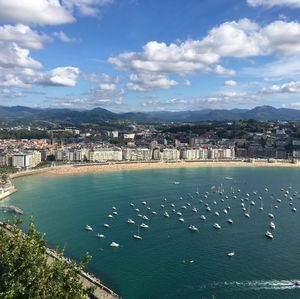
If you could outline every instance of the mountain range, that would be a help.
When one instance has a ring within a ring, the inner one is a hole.
[[[91,110],[80,111],[68,109],[56,109],[46,108],[46,109],[17,106],[12,107],[0,106],[0,121],[14,121],[18,120],[25,121],[55,121],[75,124],[84,123],[100,123],[114,121],[120,121],[124,120],[135,121],[139,123],[179,122],[223,121],[252,119],[259,120],[300,120],[300,110],[284,108],[275,108],[271,106],[259,106],[252,109],[233,109],[229,110],[221,109],[207,109],[196,111],[190,111],[170,112],[166,111],[160,112],[138,112],[116,113],[110,111],[102,108],[95,108]]]

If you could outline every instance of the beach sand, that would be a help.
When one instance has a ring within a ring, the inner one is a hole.
[[[300,164],[296,163],[276,162],[271,163],[267,162],[262,162],[258,161],[252,162],[230,161],[221,162],[217,161],[182,162],[175,162],[169,163],[165,162],[147,163],[112,163],[103,165],[93,165],[56,167],[52,169],[48,169],[41,174],[48,175],[69,175],[89,173],[99,173],[111,171],[119,171],[153,169],[163,169],[178,168],[201,167],[284,167],[299,168]]]

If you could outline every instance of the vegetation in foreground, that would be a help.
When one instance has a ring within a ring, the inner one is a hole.
[[[50,261],[46,253],[46,243],[42,234],[37,231],[32,219],[30,219],[28,234],[24,234],[19,227],[21,223],[17,221],[10,223],[11,229],[11,234],[0,227],[0,298],[6,299],[19,298],[47,298],[51,299],[62,298],[85,298],[91,290],[85,289],[79,279],[79,274],[89,260],[88,255],[81,264],[77,264],[73,262],[67,263],[62,260],[54,259]]]

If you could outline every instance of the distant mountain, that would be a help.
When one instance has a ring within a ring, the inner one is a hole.
[[[250,109],[233,109],[229,110],[221,109],[208,109],[197,111],[165,112],[140,112],[114,113],[108,110],[101,108],[96,108],[91,110],[79,111],[68,109],[44,109],[24,107],[22,106],[8,107],[0,106],[0,121],[43,121],[67,123],[73,124],[86,123],[100,123],[114,121],[135,121],[139,123],[177,122],[221,121],[226,121],[242,119],[271,120],[300,120],[300,110],[283,108],[276,108],[269,106],[261,106]]]

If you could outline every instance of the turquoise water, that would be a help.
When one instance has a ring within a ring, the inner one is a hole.
[[[231,168],[184,168],[180,169],[129,171],[71,176],[34,176],[20,178],[14,181],[19,191],[10,198],[9,202],[23,209],[27,216],[34,215],[38,229],[46,233],[46,238],[51,246],[65,247],[66,255],[79,261],[87,251],[94,257],[89,265],[89,270],[99,277],[110,287],[126,299],[167,298],[209,298],[213,295],[220,298],[300,298],[300,289],[295,288],[290,281],[300,278],[300,198],[300,171],[295,169]],[[130,202],[140,209],[140,213],[149,217],[149,230],[140,230],[142,240],[133,240],[132,235],[137,233],[137,225],[127,225],[128,216],[138,223],[142,223]],[[267,239],[264,235],[269,228],[270,219],[267,215],[276,204],[279,209],[273,209],[276,227],[273,240]],[[256,205],[251,208],[249,220],[241,209],[241,198],[246,199],[246,193],[250,193],[250,201],[245,201],[246,209],[252,199]],[[281,188],[289,191],[291,197],[295,191],[299,192],[292,201],[298,212],[292,213],[289,198],[285,198]],[[177,215],[172,211],[171,202],[183,213],[184,223],[180,223]],[[214,186],[218,187],[222,182],[225,194],[221,195],[210,190]],[[112,206],[116,206],[118,213],[112,220],[106,216],[112,213]],[[187,230],[190,223],[198,227],[198,233]],[[87,223],[94,228],[94,232],[88,232],[83,229]],[[108,245],[113,241],[120,243],[120,248],[112,248]],[[259,210],[260,202],[258,195],[263,197],[264,211]],[[210,204],[211,212],[207,212],[201,199]],[[222,230],[214,230],[213,225],[216,221],[222,226]],[[95,236],[97,232],[105,234],[105,239],[100,239]],[[188,202],[192,205],[185,210],[180,207]],[[231,207],[227,216],[222,212],[227,206]],[[231,258],[226,255],[234,249],[236,255]],[[158,215],[153,216],[146,206],[156,211]],[[168,219],[162,215],[165,210],[171,215]],[[206,221],[199,220],[202,213],[207,217]],[[107,229],[103,228],[103,223],[109,223],[111,227]],[[226,222],[229,217],[235,222],[231,225]],[[206,191],[210,192],[207,200],[203,196]],[[198,213],[191,212],[192,207],[197,207]],[[221,213],[219,217],[214,215],[215,210]],[[281,199],[281,203],[276,202],[277,197]],[[225,176],[233,177],[226,181]],[[237,198],[233,198],[233,189]],[[147,205],[143,205],[141,201],[146,201]],[[161,208],[161,204],[165,204],[165,209]],[[181,184],[173,184],[176,180]],[[6,213],[1,217],[9,217]],[[198,185],[199,195],[196,194]]]

